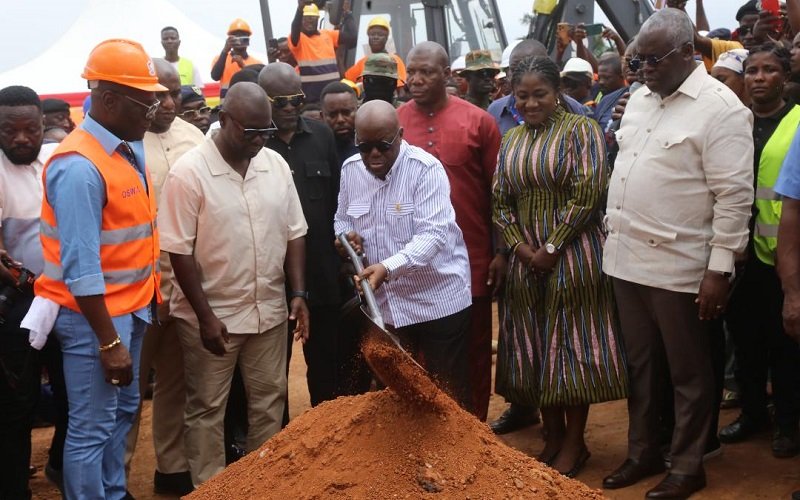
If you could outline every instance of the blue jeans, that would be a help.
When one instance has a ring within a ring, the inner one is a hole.
[[[146,323],[132,314],[112,318],[115,328],[123,343],[129,350],[132,360],[134,375],[132,383],[126,387],[117,387],[106,382],[99,354],[97,337],[84,316],[62,306],[53,329],[62,346],[64,375],[67,389],[69,409],[69,421],[64,453],[63,471],[65,494],[67,500],[107,499],[112,500],[122,499],[126,493],[126,479],[124,461],[126,438],[138,408],[139,399],[138,372],[141,345]]]

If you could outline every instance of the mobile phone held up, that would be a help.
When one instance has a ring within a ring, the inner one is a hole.
[[[760,10],[769,12],[779,20],[774,22],[774,30],[778,32],[783,32],[783,26],[779,4],[779,0],[760,0],[759,5],[758,4]]]
[[[584,29],[586,32],[587,36],[598,36],[602,34],[605,28],[603,24],[599,23],[595,24],[584,25]]]

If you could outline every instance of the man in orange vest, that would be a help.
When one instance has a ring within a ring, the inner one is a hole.
[[[261,64],[260,60],[248,54],[247,50],[249,46],[252,31],[248,23],[238,17],[230,25],[227,32],[228,36],[223,49],[219,55],[214,58],[212,65],[211,73],[212,79],[220,82],[221,92],[221,97],[224,97],[230,84],[231,78],[236,73],[246,66],[254,64]]]
[[[140,44],[129,40],[117,39],[102,42],[91,52],[83,73],[91,91],[91,107],[82,124],[61,143],[43,169],[44,190],[40,231],[44,262],[43,272],[34,285],[36,295],[60,306],[53,330],[62,346],[64,372],[69,400],[69,423],[64,453],[64,495],[66,499],[91,498],[122,498],[126,496],[124,458],[126,438],[138,406],[139,394],[137,380],[141,344],[146,325],[154,321],[153,308],[160,300],[159,243],[155,224],[156,198],[144,162],[143,138],[159,106],[155,92],[168,90],[159,84],[153,63]]]

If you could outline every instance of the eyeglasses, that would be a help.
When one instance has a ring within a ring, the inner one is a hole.
[[[629,69],[634,72],[639,70],[642,66],[645,63],[651,66],[656,66],[665,59],[671,55],[679,50],[679,47],[676,47],[662,57],[658,57],[653,55],[644,55],[638,54],[633,57],[628,63]]]
[[[203,115],[209,115],[211,112],[211,108],[207,106],[192,110],[187,110],[181,113],[181,117],[189,119],[195,119]]]
[[[297,107],[301,105],[305,102],[305,94],[301,92],[301,93],[292,95],[288,95],[276,96],[272,97],[268,96],[269,101],[271,102],[273,106],[280,109],[285,107],[290,104],[294,107]]]
[[[241,129],[244,139],[251,140],[261,137],[265,140],[271,139],[278,130],[274,125],[268,128],[246,128],[242,125],[229,114],[225,115],[239,128]]]
[[[152,104],[147,104],[140,101],[125,94],[117,93],[132,102],[146,108],[145,117],[148,120],[152,120],[155,116],[155,114],[160,106],[161,102],[157,100]]]
[[[399,136],[401,128],[400,130],[399,128],[391,142],[381,141],[359,142],[355,144],[356,148],[362,153],[367,154],[371,153],[373,149],[377,148],[380,153],[383,153],[389,150],[394,144]]]

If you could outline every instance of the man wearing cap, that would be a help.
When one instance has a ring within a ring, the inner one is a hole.
[[[70,106],[65,100],[50,98],[42,100],[43,124],[45,128],[54,127],[59,127],[68,133],[75,129],[75,124],[70,115]]]
[[[395,106],[395,93],[397,86],[399,76],[397,63],[394,57],[385,53],[378,53],[369,55],[367,58],[362,75],[362,84],[364,92],[363,102],[367,102],[373,100],[383,100]]]
[[[507,262],[503,255],[495,255],[492,248],[491,199],[491,186],[500,144],[500,134],[492,117],[483,110],[447,93],[446,84],[450,74],[448,57],[443,47],[435,42],[422,42],[413,48],[407,57],[408,87],[413,100],[398,108],[398,116],[404,131],[404,138],[411,144],[420,147],[441,161],[450,179],[452,200],[458,224],[464,233],[471,269],[472,315],[468,341],[471,395],[468,407],[479,418],[486,419],[491,388],[491,367],[492,295],[499,290],[504,279]]]
[[[391,30],[389,21],[385,17],[377,16],[370,21],[367,27],[368,42],[371,54],[383,53],[388,54],[386,47]],[[365,55],[345,72],[345,78],[355,82],[359,81],[364,72],[367,60],[369,56]],[[406,76],[406,69],[402,59],[396,54],[390,54],[396,63],[398,77],[397,86],[403,86]]]
[[[165,52],[164,59],[174,66],[180,78],[181,85],[193,85],[199,88],[203,88],[203,81],[197,66],[187,58],[179,56],[178,51],[181,44],[181,40],[177,28],[170,26],[161,29],[161,44]]]
[[[462,74],[467,80],[468,84],[468,88],[465,100],[485,110],[487,109],[491,101],[490,97],[494,89],[494,80],[500,70],[492,59],[491,54],[488,50],[473,50],[466,55],[465,60],[466,67],[462,70]]]
[[[568,60],[561,73],[562,84],[564,89],[564,93],[568,95],[580,103],[584,104],[588,102],[593,80],[593,69],[591,63],[583,59],[577,57],[573,57]]]
[[[43,171],[44,195],[42,204],[40,237],[44,256],[44,271],[35,284],[35,294],[60,306],[53,330],[62,346],[64,372],[69,400],[69,422],[64,453],[64,496],[68,498],[124,498],[126,490],[124,459],[126,438],[139,404],[138,378],[140,349],[146,325],[154,323],[154,304],[160,301],[159,243],[156,228],[156,195],[144,162],[143,136],[150,126],[159,105],[154,92],[163,92],[152,61],[138,42],[116,39],[102,42],[91,52],[82,76],[88,80],[92,97],[90,110],[83,122],[57,148]]]
[[[302,84],[302,91],[306,94],[306,102],[318,102],[322,89],[330,82],[337,81],[342,77],[337,57],[337,49],[342,46],[348,49],[354,48],[357,41],[357,34],[354,20],[350,10],[343,12],[341,30],[318,30],[320,14],[317,5],[308,0],[298,0],[298,6],[291,27],[291,33],[289,39],[289,47],[297,62]]]
[[[172,269],[167,252],[161,252],[160,265],[162,273],[161,290],[163,301],[157,310],[158,324],[153,324],[147,329],[142,346],[140,368],[140,397],[144,394],[149,381],[147,376],[152,368],[155,372],[152,402],[152,432],[156,462],[154,477],[155,492],[159,494],[185,495],[193,490],[184,444],[184,405],[186,396],[183,355],[174,320],[169,313],[169,300],[174,288],[170,279]],[[154,192],[158,206],[161,202],[161,191],[170,169],[182,155],[203,141],[204,135],[194,126],[176,117],[181,108],[181,93],[180,78],[174,67],[164,59],[154,59],[159,81],[168,90],[155,93],[161,103],[143,140]],[[128,436],[126,462],[128,468],[136,446],[139,427],[139,417]]]
[[[261,61],[256,58],[249,55],[247,51],[252,33],[248,23],[238,17],[230,25],[227,32],[227,36],[225,44],[220,54],[215,57],[212,64],[211,75],[213,80],[220,82],[221,94],[223,98],[229,86],[232,76],[246,66],[254,64],[261,64]]]
[[[208,131],[210,124],[211,109],[207,104],[201,89],[195,86],[183,85],[181,88],[181,111],[179,115],[183,120],[195,126],[204,134]]]

